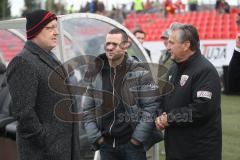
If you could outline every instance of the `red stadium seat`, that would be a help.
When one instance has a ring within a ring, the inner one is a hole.
[[[140,14],[136,15],[132,14],[128,15],[126,21],[125,19],[125,24],[127,28],[132,28],[134,27],[134,23],[132,22],[133,18],[138,18],[137,22],[140,22],[139,26],[142,26],[147,34],[147,40],[153,40],[160,41],[160,37],[161,33],[164,29],[168,28],[170,24],[176,21],[177,22],[185,23],[194,25],[198,29],[199,33],[201,39],[235,39],[235,35],[237,31],[237,29],[235,23],[235,16],[237,12],[234,10],[240,11],[239,9],[235,9],[229,14],[220,14],[215,11],[210,11],[190,12],[182,14],[169,15],[166,19],[154,13],[152,14]]]

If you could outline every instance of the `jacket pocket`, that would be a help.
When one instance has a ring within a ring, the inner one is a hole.
[[[45,153],[50,155],[54,155],[56,154],[60,155],[64,153],[61,153],[67,148],[71,149],[71,135],[72,130],[71,129],[67,130],[62,130],[60,129],[61,127],[64,128],[64,125],[60,125],[56,123],[57,124],[53,123],[55,124],[45,124],[44,127],[46,131],[45,140],[44,138],[45,148]]]
[[[38,125],[40,126],[36,129],[34,129],[34,131],[26,126],[22,127],[23,126],[17,126],[17,130],[19,138],[23,139],[25,141],[29,141],[29,143],[34,145],[35,146],[40,148],[45,146],[45,142],[44,139],[45,141],[46,132],[44,128],[44,127],[41,126],[43,125]]]

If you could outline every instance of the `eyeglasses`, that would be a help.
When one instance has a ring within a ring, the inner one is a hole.
[[[131,42],[127,41],[122,41],[121,43],[109,42],[105,43],[105,47],[104,47],[106,51],[106,48],[110,46],[111,44],[113,47],[114,50],[118,45],[119,47],[119,48],[123,49],[127,49],[131,46]]]
[[[52,31],[57,29],[57,26],[55,25],[51,26],[47,26],[43,27],[47,29],[45,30]]]

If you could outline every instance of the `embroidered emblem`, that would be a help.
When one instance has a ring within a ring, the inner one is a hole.
[[[187,81],[189,77],[188,75],[182,75],[180,81],[180,85],[183,86],[184,86]]]

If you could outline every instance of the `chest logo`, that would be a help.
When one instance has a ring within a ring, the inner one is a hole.
[[[188,75],[182,75],[180,81],[180,85],[183,86],[184,86],[187,81],[189,77]]]

